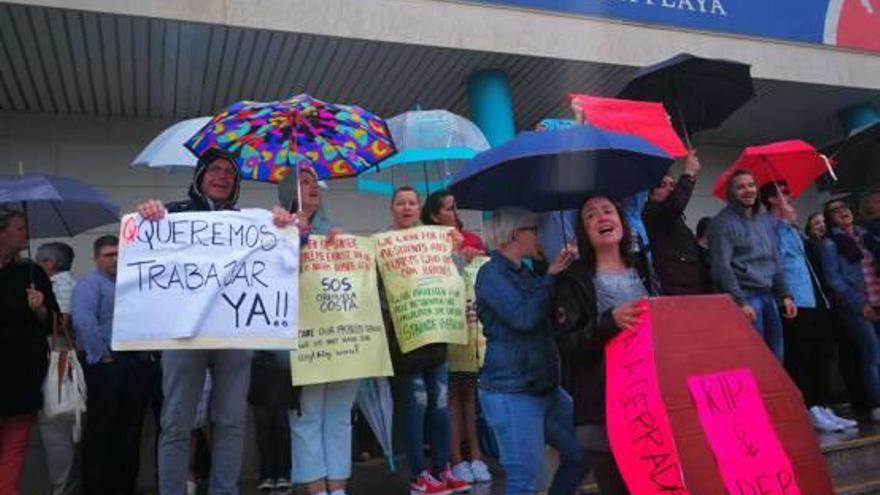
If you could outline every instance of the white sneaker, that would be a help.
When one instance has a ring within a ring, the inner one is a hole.
[[[475,481],[474,476],[472,473],[472,468],[471,464],[467,461],[462,461],[452,467],[452,473],[454,477],[458,479],[467,483],[472,483]]]
[[[828,433],[832,432],[843,431],[845,428],[841,425],[831,421],[824,413],[821,407],[817,406],[813,406],[808,410],[813,427],[818,431]]]
[[[186,494],[189,495],[196,495],[198,486],[196,482],[191,480],[187,480],[186,483]]]
[[[827,418],[836,423],[841,425],[845,428],[858,428],[858,422],[850,419],[839,416],[829,407],[821,407]]]
[[[481,460],[475,460],[470,463],[470,469],[473,475],[474,481],[478,483],[492,482],[492,476],[487,465]]]
[[[872,422],[879,423],[880,423],[880,407],[874,407],[876,408],[872,408],[869,415]]]

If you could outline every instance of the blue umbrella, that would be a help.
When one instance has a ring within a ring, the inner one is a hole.
[[[600,194],[619,199],[655,186],[666,172],[673,160],[669,155],[649,142],[632,135],[600,130],[591,126],[584,125],[562,130],[545,132],[523,132],[503,145],[480,154],[465,165],[452,179],[450,187],[460,208],[483,210],[491,210],[505,206],[522,206],[534,211],[547,211],[577,208],[587,194]]]
[[[0,203],[17,203],[22,205],[28,218],[29,234],[31,238],[71,236],[98,226],[118,222],[120,208],[98,191],[74,179],[56,176],[27,174],[18,176],[0,175]]]
[[[620,92],[617,98],[662,102],[671,116],[679,134],[689,141],[690,135],[699,131],[718,127],[735,111],[755,95],[750,70],[750,65],[734,61],[702,58],[690,54],[682,53],[662,62],[642,68]]]

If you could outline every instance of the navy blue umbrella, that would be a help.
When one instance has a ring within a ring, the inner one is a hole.
[[[642,68],[618,94],[619,98],[635,100],[662,102],[671,116],[677,131],[688,141],[691,134],[720,126],[730,115],[755,95],[750,70],[750,65],[734,61],[703,58],[684,53],[657,64]]]
[[[111,202],[100,192],[76,180],[64,177],[28,174],[18,176],[0,175],[0,204],[9,203],[22,205],[28,218],[28,229],[31,238],[71,236],[89,229],[118,221],[120,207]]]
[[[524,132],[501,146],[482,152],[466,164],[452,178],[450,188],[460,209],[492,210],[504,206],[522,206],[533,211],[547,211],[577,208],[588,194],[600,194],[619,199],[656,186],[674,160],[667,153],[645,140],[632,135],[605,131],[587,125],[547,132]]]

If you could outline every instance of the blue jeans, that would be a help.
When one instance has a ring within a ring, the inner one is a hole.
[[[358,388],[359,380],[342,381],[302,386],[300,400],[300,411],[289,411],[290,438],[293,452],[292,479],[295,483],[309,483],[323,479],[336,480],[347,480],[351,474],[351,412]]]
[[[872,322],[859,315],[844,310],[842,316],[846,330],[857,347],[859,355],[861,376],[865,390],[866,398],[871,408],[880,407],[880,322]]]
[[[770,291],[753,291],[749,290],[745,292],[745,303],[752,307],[756,314],[755,328],[776,357],[778,361],[782,362],[784,357],[783,332],[783,328],[779,308],[773,295]]]
[[[416,477],[426,468],[423,457],[425,422],[427,418],[433,467],[436,474],[449,463],[450,449],[450,424],[448,406],[448,370],[446,362],[435,367],[418,373],[397,376],[403,405],[403,429],[406,441],[406,451],[412,478]]]
[[[502,393],[480,390],[479,397],[487,422],[494,432],[500,451],[500,461],[506,476],[506,495],[531,495],[542,491],[545,442],[560,452],[560,463],[549,489],[549,495],[566,495],[575,494],[589,470],[586,451],[577,441],[573,419],[573,403],[571,397],[562,389],[558,387],[553,391],[542,395],[527,393]]]

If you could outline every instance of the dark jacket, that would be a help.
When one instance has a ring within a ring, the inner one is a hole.
[[[50,281],[41,267],[32,262],[15,260],[0,268],[0,377],[0,419],[37,412],[42,406],[42,387],[48,366],[48,346],[46,336],[51,332],[51,317],[58,309]],[[32,282],[44,296],[44,305],[51,312],[46,324],[41,323],[28,306],[25,290]]]
[[[559,360],[550,313],[550,300],[555,277],[538,275],[524,266],[518,266],[497,252],[481,268],[476,278],[475,289],[477,314],[483,326],[483,332],[487,342],[484,365],[480,371],[479,385],[482,390],[506,393],[533,393],[540,394],[552,391],[559,385]]]
[[[719,292],[730,294],[737,304],[741,305],[745,304],[746,290],[771,291],[780,299],[789,295],[782,267],[778,260],[777,236],[775,228],[777,221],[765,213],[760,212],[756,206],[750,218],[746,216],[745,208],[740,205],[729,186],[727,197],[727,205],[710,223],[709,234],[712,279]]]
[[[557,335],[557,341],[561,356],[561,367],[562,385],[574,399],[575,424],[580,425],[587,423],[605,425],[605,357],[604,350],[606,343],[621,331],[613,320],[611,309],[600,314],[593,280],[595,270],[579,259],[557,278],[552,304]],[[647,261],[642,256],[635,264],[636,270],[649,294],[653,296],[657,295],[658,289],[654,281]]]
[[[833,238],[838,237],[842,240],[848,236],[836,228],[832,228],[829,234],[822,242],[822,263],[825,280],[835,295],[840,307],[856,315],[861,315],[866,301],[865,289],[866,285],[860,257],[855,259],[847,255],[846,250],[837,244]],[[863,236],[864,231],[856,226],[856,231]]]
[[[693,233],[685,223],[683,214],[691,197],[695,183],[695,178],[688,174],[682,174],[668,198],[664,202],[649,201],[641,214],[648,233],[653,259],[654,269],[660,281],[662,294],[678,295],[697,294],[708,292],[708,288],[702,271],[700,254]]]
[[[234,210],[239,196],[241,177],[237,169],[234,181],[233,190],[229,198],[224,201],[218,203],[214,203],[205,196],[200,189],[200,185],[203,177],[212,158],[208,160],[199,160],[193,174],[193,179],[188,190],[188,199],[169,203],[165,205],[169,213],[196,211]]]

